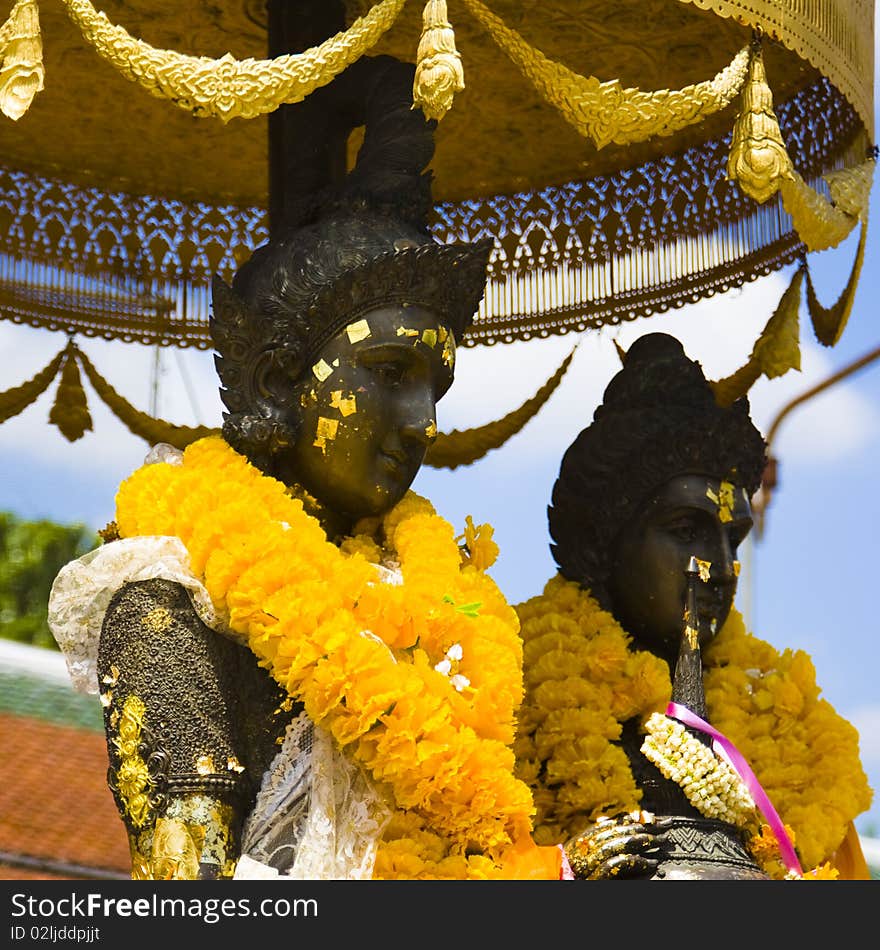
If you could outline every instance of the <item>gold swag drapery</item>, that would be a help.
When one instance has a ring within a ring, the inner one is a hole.
[[[432,228],[439,241],[496,239],[487,291],[466,344],[505,342],[613,324],[666,310],[753,279],[824,247],[834,247],[857,225],[864,231],[873,170],[873,1],[862,0],[752,0],[743,3],[696,0],[549,0],[540,4],[473,0],[345,0],[345,27],[338,35],[281,63],[266,59],[265,5],[255,0],[169,12],[156,0],[106,0],[99,13],[87,0],[17,0],[0,42],[0,87],[14,88],[16,109],[30,89],[31,102],[18,119],[0,118],[0,317],[89,336],[208,348],[209,277],[216,272],[227,278],[267,236],[264,109],[308,93],[309,84],[328,82],[347,56],[386,53],[417,62],[417,88],[438,115]],[[142,59],[165,66],[176,82],[202,78],[206,60],[212,63],[211,107],[187,99],[178,86],[151,78],[146,90],[131,78]],[[771,147],[784,152],[771,178],[750,182]],[[854,279],[830,312],[849,315],[858,275]],[[105,38],[100,56],[88,35],[91,21]],[[245,80],[241,102],[255,113],[235,112],[236,84]],[[825,309],[811,298],[811,316]]]

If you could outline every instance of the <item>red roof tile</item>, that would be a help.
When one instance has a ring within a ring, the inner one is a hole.
[[[130,870],[129,849],[125,830],[106,782],[107,756],[104,734],[7,713],[0,713],[0,858],[0,879],[79,879],[92,876],[87,870],[110,871],[127,878]]]

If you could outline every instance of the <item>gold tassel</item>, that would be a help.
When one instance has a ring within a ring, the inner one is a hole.
[[[7,20],[0,29],[0,111],[15,122],[26,113],[36,94],[44,89],[44,70],[42,58],[42,45],[37,4],[35,0],[17,0]]]
[[[0,393],[0,423],[4,422],[18,414],[35,401],[48,387],[56,375],[67,350],[63,348],[49,363],[30,380],[18,386]]]
[[[785,146],[774,110],[772,94],[766,79],[761,48],[755,43],[749,65],[749,77],[743,90],[741,109],[734,126],[731,148],[728,160],[728,178],[738,183],[743,192],[759,203],[763,203],[775,194],[783,181],[793,177],[793,167]]]
[[[822,344],[829,347],[834,346],[839,340],[846,325],[853,306],[857,287],[865,253],[867,233],[867,220],[863,219],[857,252],[853,267],[846,286],[837,302],[829,309],[824,308],[818,300],[808,271],[807,276],[807,306],[817,340]]]
[[[448,433],[439,433],[435,441],[428,450],[423,464],[431,467],[454,469],[460,465],[468,465],[486,455],[489,451],[499,448],[510,438],[521,430],[528,421],[534,417],[560,383],[574,355],[576,346],[558,368],[553,375],[538,391],[535,395],[518,408],[499,419],[482,426],[464,430],[453,430]]]
[[[86,431],[91,431],[93,427],[85,393],[76,360],[77,348],[71,341],[65,349],[65,359],[54,403],[49,415],[49,422],[55,424],[68,441],[73,442],[81,438]]]
[[[160,419],[156,419],[136,409],[114,390],[110,385],[97,371],[85,354],[77,349],[78,357],[91,384],[99,396],[132,433],[142,438],[150,444],[167,443],[181,450],[191,443],[206,436],[218,434],[218,429],[201,426],[197,427],[178,426]]]
[[[800,369],[799,314],[804,267],[799,267],[771,317],[754,346],[748,362],[731,376],[710,383],[718,405],[727,407],[746,394],[761,375],[771,379],[781,376],[791,369]]]
[[[423,27],[417,51],[417,63],[413,89],[413,108],[420,107],[427,119],[441,119],[452,106],[455,93],[462,91],[465,87],[463,72],[460,56],[456,49],[453,29],[447,18],[447,6],[445,0],[428,0],[423,11]]]

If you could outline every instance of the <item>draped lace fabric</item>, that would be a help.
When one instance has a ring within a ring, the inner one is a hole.
[[[162,578],[179,583],[189,591],[194,608],[208,627],[226,635],[230,633],[226,619],[214,605],[205,587],[191,572],[187,549],[178,538],[166,536],[145,536],[119,540],[105,544],[63,567],[53,583],[48,604],[48,625],[65,658],[72,684],[77,691],[95,694],[99,692],[96,660],[104,617],[113,596],[119,588],[128,583]]]
[[[390,810],[366,775],[337,748],[326,731],[315,726],[303,712],[288,728],[280,751],[264,778],[256,803],[244,827],[242,855],[236,870],[235,879],[286,878],[300,880],[362,880],[371,879],[378,840],[390,816]]]

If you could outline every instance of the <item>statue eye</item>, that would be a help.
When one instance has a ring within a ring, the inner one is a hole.
[[[695,540],[697,534],[695,526],[689,521],[674,521],[666,525],[666,532],[678,540],[684,542],[690,542]]]
[[[390,361],[382,361],[384,362],[375,363],[372,368],[375,374],[387,385],[395,385],[403,381],[406,375],[407,367],[401,363]]]

